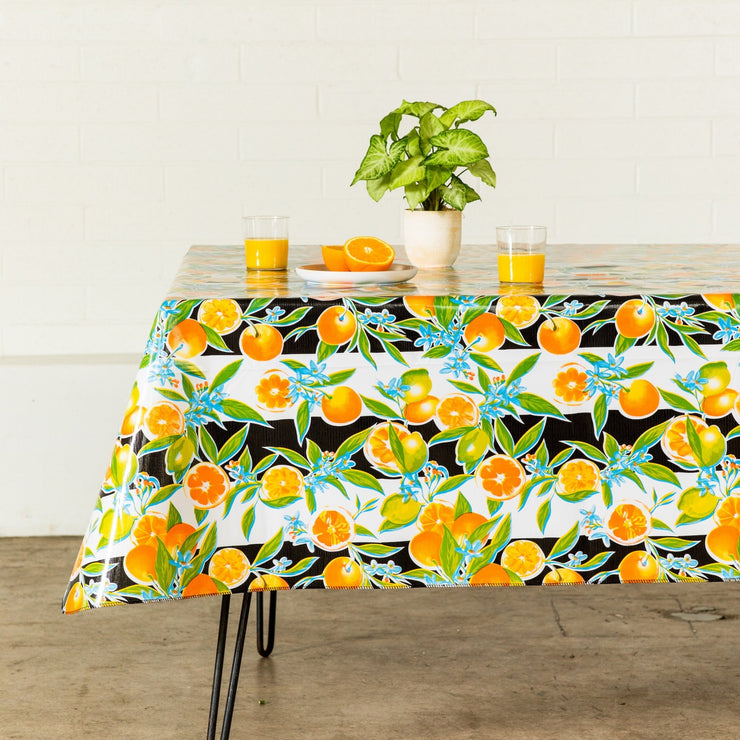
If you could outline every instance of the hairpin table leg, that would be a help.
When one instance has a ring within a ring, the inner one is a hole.
[[[246,629],[248,621],[251,598],[251,592],[246,591],[243,596],[239,622],[236,636],[233,659],[221,731],[221,740],[229,740],[230,730],[239,676]],[[215,740],[218,707],[223,668],[225,640],[227,631],[230,596],[225,596],[222,603],[212,695],[208,728],[207,740]]]
[[[263,621],[264,591],[257,592],[256,617],[256,629],[257,651],[263,657],[268,657],[273,650],[275,638],[276,608],[276,603],[277,591],[274,590],[269,593],[269,606],[267,643],[265,646],[264,639]]]

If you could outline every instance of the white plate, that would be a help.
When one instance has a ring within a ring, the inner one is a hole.
[[[386,284],[403,282],[409,280],[415,276],[418,270],[416,267],[404,264],[394,263],[388,270],[382,271],[357,272],[343,271],[330,271],[324,264],[303,265],[295,268],[297,275],[307,282],[322,284],[350,284],[354,285],[367,284]]]

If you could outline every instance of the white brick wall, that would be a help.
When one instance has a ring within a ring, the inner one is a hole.
[[[500,184],[465,211],[465,240],[489,242],[497,222],[547,223],[552,242],[738,242],[740,233],[740,0],[245,0],[149,0],[120,4],[97,0],[0,0],[0,366],[58,388],[57,369],[71,379],[76,362],[89,376],[94,359],[122,353],[135,365],[156,306],[189,244],[239,241],[242,209],[290,213],[295,242],[335,242],[362,231],[400,241],[402,200],[391,195],[375,205],[361,187],[347,187],[378,120],[403,99],[426,99],[448,104],[477,96],[493,102],[500,114],[476,124],[490,148]],[[74,413],[79,401],[63,390],[64,401],[36,408],[36,421],[50,430]],[[0,414],[0,430],[6,437],[26,412],[25,401],[14,396]],[[110,396],[101,380],[95,405],[116,416],[126,399]],[[6,470],[20,453],[2,448],[0,466]]]

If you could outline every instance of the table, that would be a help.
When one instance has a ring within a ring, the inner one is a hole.
[[[388,286],[310,286],[289,273],[245,273],[240,247],[191,247],[155,319],[103,485],[64,599],[64,611],[260,589],[365,588],[640,581],[737,580],[740,521],[740,368],[740,246],[574,246],[550,247],[546,283],[538,293],[499,286],[488,247],[466,247],[454,269],[422,272],[410,283]],[[317,261],[318,249],[293,248],[292,264]]]
[[[67,614],[99,607],[222,594],[222,602],[208,737],[215,737],[230,594],[244,593],[221,737],[228,738],[251,596],[256,590],[258,651],[266,657],[274,644],[275,594],[279,589],[501,586],[740,580],[740,246],[550,246],[545,285],[538,291],[497,284],[491,248],[467,246],[453,270],[422,271],[409,283],[385,286],[311,286],[288,273],[245,273],[242,247],[192,246],[156,315],[110,462],[62,604]],[[292,247],[291,266],[320,261],[318,247]],[[262,594],[270,591],[269,632],[265,643]]]

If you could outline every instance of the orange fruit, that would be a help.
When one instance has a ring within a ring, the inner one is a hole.
[[[590,395],[586,389],[588,378],[585,368],[577,363],[567,363],[560,368],[552,383],[554,390],[554,394],[558,401],[566,405],[578,405],[589,399]]]
[[[516,540],[508,544],[504,549],[501,556],[501,563],[503,567],[515,573],[524,580],[528,580],[538,575],[545,566],[545,555],[538,544],[529,540]]]
[[[731,495],[724,499],[714,512],[714,518],[718,525],[732,526],[736,528],[740,529],[740,495]]]
[[[276,465],[267,470],[264,474],[261,480],[261,495],[264,500],[278,500],[282,498],[302,495],[304,488],[304,481],[303,476],[297,468],[287,465]]]
[[[219,593],[218,587],[212,577],[206,574],[202,573],[193,578],[184,589],[182,593],[182,598],[188,598],[209,595],[214,595]]]
[[[143,420],[143,429],[147,437],[152,440],[173,435],[179,435],[183,433],[185,429],[185,422],[183,414],[177,406],[170,402],[165,401],[153,405],[145,414]]]
[[[463,334],[464,341],[473,351],[485,353],[499,348],[504,343],[505,337],[505,329],[500,319],[495,315],[491,313],[483,313],[471,321],[465,328]]]
[[[527,295],[507,295],[500,297],[496,305],[496,314],[501,318],[509,322],[519,329],[525,328],[533,324],[539,315],[540,305],[538,301],[535,297]]]
[[[274,369],[263,374],[255,387],[255,392],[257,399],[257,405],[264,410],[278,412],[283,411],[293,405],[293,401],[289,399],[290,385],[288,377],[282,370]]]
[[[526,482],[526,475],[524,469],[516,459],[503,454],[498,454],[484,460],[478,467],[475,475],[477,484],[485,491],[488,497],[497,500],[509,500],[518,495]]]
[[[179,523],[172,526],[165,534],[163,540],[168,551],[172,554],[180,550],[185,541],[196,529],[192,525],[185,523]],[[194,544],[191,549],[191,552],[195,552],[197,544]]]
[[[183,491],[198,508],[208,509],[216,507],[226,499],[230,489],[230,482],[228,476],[222,468],[210,462],[201,462],[192,467],[186,474],[183,481]]]
[[[401,441],[410,435],[409,429],[396,422],[382,422],[374,427],[370,433],[363,448],[366,459],[373,465],[379,468],[399,472],[399,468],[397,462],[390,446],[389,437],[389,425],[390,423]]]
[[[209,563],[208,574],[231,589],[240,585],[246,581],[250,568],[250,564],[248,558],[241,550],[231,547],[227,547],[219,550],[213,555]]]
[[[334,425],[345,425],[356,421],[361,415],[363,406],[361,398],[355,390],[348,386],[337,386],[329,391],[322,397],[321,404],[322,413],[326,421]]]
[[[403,411],[403,415],[408,422],[412,424],[423,424],[428,422],[434,418],[439,401],[437,397],[430,395],[423,399],[406,404]]]
[[[482,515],[474,512],[466,512],[455,519],[450,528],[451,533],[457,542],[461,544],[465,538],[469,539],[473,531],[488,520]]]
[[[445,503],[441,502],[431,502],[422,509],[417,519],[417,525],[422,530],[435,532],[441,536],[443,534],[445,526],[451,527],[454,519],[454,509]]]
[[[349,269],[345,258],[343,245],[322,245],[321,250],[323,262],[329,271],[348,271]]]
[[[434,296],[404,295],[403,300],[406,307],[414,316],[425,319],[431,318],[435,316],[434,301]]]
[[[569,495],[581,491],[596,491],[600,490],[600,475],[599,470],[595,464],[589,460],[581,459],[571,459],[562,465],[557,474],[556,489],[559,493]]]
[[[141,406],[136,405],[126,410],[120,428],[120,433],[122,437],[130,436],[139,428],[143,420],[146,409]]]
[[[732,294],[706,294],[701,296],[710,306],[721,311],[728,311],[732,310],[734,306],[734,302]]]
[[[355,332],[357,322],[355,317],[352,312],[343,306],[335,305],[324,310],[319,317],[317,324],[317,332],[320,340],[327,344],[335,346],[342,345],[349,341],[353,336]]]
[[[453,393],[442,398],[437,405],[434,418],[437,425],[443,431],[448,429],[461,427],[476,426],[480,418],[480,413],[478,407],[470,396],[460,393]]]
[[[158,540],[164,538],[166,531],[166,521],[165,517],[159,514],[145,514],[137,520],[132,529],[131,537],[136,545],[149,545],[156,548]]]
[[[559,316],[547,318],[540,326],[537,333],[538,346],[547,352],[560,355],[570,353],[578,348],[581,338],[581,331],[577,324],[568,318]]]
[[[740,558],[738,554],[738,542],[740,538],[740,528],[729,525],[720,525],[710,530],[706,536],[705,543],[706,550],[715,561],[728,564],[738,562]]]
[[[651,330],[655,322],[655,312],[651,305],[641,299],[631,299],[624,302],[618,309],[615,315],[615,319],[616,327],[620,335],[629,338],[640,338],[648,334]]]
[[[557,568],[547,573],[543,579],[543,585],[583,584],[584,580],[582,575],[576,571],[566,568]]]
[[[350,271],[386,271],[391,265],[395,256],[394,249],[388,244],[377,237],[365,236],[357,236],[347,240],[344,245],[344,254],[347,265]]]
[[[511,585],[511,578],[503,566],[494,563],[490,563],[479,570],[469,579],[468,583],[472,586],[499,585]]]
[[[730,388],[725,388],[722,392],[704,397],[701,404],[701,410],[707,417],[716,418],[722,417],[732,411],[738,398],[738,392]]]
[[[283,348],[283,339],[278,329],[268,324],[256,323],[245,328],[240,337],[239,343],[242,354],[254,360],[261,361],[266,361],[274,359],[279,356]]]
[[[669,423],[665,430],[661,439],[661,446],[666,455],[675,462],[683,463],[684,465],[695,466],[697,463],[689,443],[686,428],[688,418],[698,433],[708,429],[708,425],[701,419],[697,417],[684,415],[676,418]]]
[[[414,535],[411,539],[408,546],[409,554],[416,564],[424,568],[436,568],[440,563],[440,554],[442,539],[441,533],[433,530],[424,530]]]
[[[152,583],[156,580],[155,573],[155,568],[157,553],[157,548],[151,545],[141,544],[143,545],[136,545],[127,552],[124,558],[124,570],[131,579],[139,583]]]
[[[87,607],[83,588],[80,582],[75,582],[71,588],[65,600],[64,607],[64,612],[68,614],[75,613]]]
[[[611,540],[620,544],[627,546],[633,545],[645,540],[651,526],[651,514],[645,505],[637,501],[621,502],[613,507],[607,513],[605,520],[605,527]]]
[[[202,324],[212,329],[221,335],[229,333],[237,328],[241,322],[242,316],[241,310],[236,300],[225,298],[206,299],[202,302],[198,312],[198,321]]]
[[[269,573],[265,573],[257,576],[250,584],[248,590],[251,592],[266,591],[285,590],[290,588],[287,582],[281,577],[275,574]]]
[[[635,379],[628,388],[622,388],[619,392],[618,397],[619,403],[623,413],[630,418],[642,418],[652,415],[657,410],[660,403],[660,395],[656,387],[650,381],[643,379]]]
[[[352,541],[355,531],[354,519],[348,512],[338,508],[321,510],[314,519],[309,528],[309,535],[312,541],[323,550],[334,551],[344,549]]]
[[[624,583],[654,582],[658,580],[660,575],[660,569],[657,561],[655,557],[643,550],[637,550],[629,553],[625,556],[618,567],[619,580]]]
[[[173,327],[170,331],[167,338],[167,345],[172,354],[183,359],[188,359],[200,355],[205,349],[207,345],[207,337],[205,331],[198,321],[191,319],[185,319]]]
[[[358,588],[362,585],[364,578],[363,572],[359,564],[350,558],[345,556],[341,556],[331,560],[326,566],[323,572],[324,581],[326,588]]]

